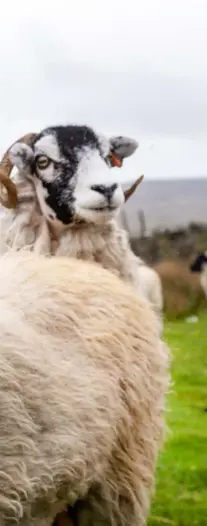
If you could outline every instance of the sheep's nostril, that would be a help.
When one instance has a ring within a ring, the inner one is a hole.
[[[95,185],[91,186],[91,189],[101,194],[106,198],[109,200],[112,198],[113,194],[117,188],[118,186],[115,182],[114,184],[110,186],[100,185]]]

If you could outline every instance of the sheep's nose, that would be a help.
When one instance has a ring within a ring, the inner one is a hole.
[[[112,197],[114,193],[118,186],[116,183],[110,186],[100,185],[95,185],[91,186],[91,189],[103,195],[109,202]]]

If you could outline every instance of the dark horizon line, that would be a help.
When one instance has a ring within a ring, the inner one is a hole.
[[[186,182],[190,180],[193,181],[207,181],[207,174],[205,175],[192,176],[182,177],[184,176],[178,177],[160,178],[158,177],[154,178],[146,177],[145,175],[143,182],[173,182],[186,181]],[[123,183],[125,185],[129,185],[129,184],[134,182],[134,179],[132,179],[128,181]]]

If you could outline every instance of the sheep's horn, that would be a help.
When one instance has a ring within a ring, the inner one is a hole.
[[[125,198],[125,202],[129,199],[134,192],[138,186],[142,181],[144,177],[144,175],[142,175],[126,190],[125,190],[124,194]]]
[[[0,186],[3,186],[7,192],[7,196],[4,196],[0,191],[0,202],[4,207],[9,208],[15,208],[17,204],[18,199],[16,186],[12,180],[11,182],[10,176],[13,166],[10,160],[9,155],[9,151],[12,146],[18,142],[23,142],[30,145],[36,136],[38,134],[32,133],[28,133],[13,143],[5,153],[2,158],[0,165]]]

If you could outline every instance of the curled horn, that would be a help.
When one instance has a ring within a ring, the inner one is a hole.
[[[135,191],[138,186],[142,181],[144,177],[144,175],[141,175],[127,190],[126,189],[124,193],[125,199],[125,203],[128,200]]]
[[[36,136],[38,134],[32,133],[28,133],[13,143],[5,153],[0,163],[0,186],[3,186],[7,192],[7,196],[3,195],[0,191],[0,201],[3,206],[10,209],[16,207],[18,200],[16,185],[14,183],[10,178],[10,175],[13,168],[13,165],[10,160],[9,155],[9,151],[12,146],[18,142],[23,142],[26,144],[30,145]]]

